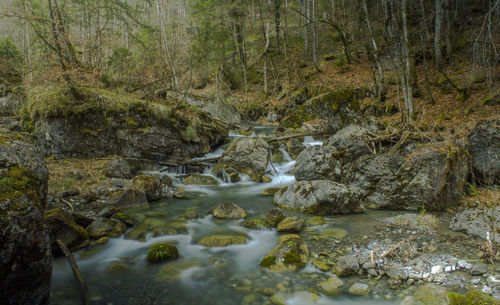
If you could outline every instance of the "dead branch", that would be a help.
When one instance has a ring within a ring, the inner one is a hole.
[[[335,133],[330,131],[328,132],[313,132],[303,133],[286,136],[279,137],[273,138],[269,138],[265,139],[268,143],[277,142],[286,140],[294,138],[309,136],[313,136],[328,135]]]
[[[73,215],[74,213],[75,215],[75,210],[73,205],[68,201],[63,198],[61,197],[63,196],[58,196],[57,198],[63,203],[69,207]]]
[[[66,256],[75,276],[77,279],[80,285],[82,296],[82,302],[84,305],[88,305],[89,303],[88,292],[88,288],[85,282],[78,266],[72,254],[65,244],[61,240],[57,239],[56,241],[58,245],[64,254]]]

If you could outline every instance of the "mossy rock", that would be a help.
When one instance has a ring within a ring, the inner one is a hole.
[[[162,198],[162,183],[159,177],[150,175],[141,174],[135,177],[128,183],[127,188],[136,191],[145,193],[148,201],[156,201]]]
[[[157,263],[172,259],[176,259],[179,257],[179,253],[177,247],[172,245],[170,245],[167,243],[160,243],[162,244],[157,244],[152,247],[148,252],[146,260],[151,263]]]
[[[190,260],[176,260],[165,263],[162,267],[158,272],[154,280],[161,282],[165,281],[170,282],[174,282],[180,279],[180,275],[186,270],[192,268],[200,267],[201,265],[200,261]]]
[[[218,218],[227,219],[235,219],[246,218],[247,216],[247,212],[242,208],[235,204],[230,202],[226,202],[226,203],[221,204],[214,209],[213,213],[214,217]]]
[[[320,216],[315,216],[317,217],[313,217],[306,220],[306,226],[319,226],[323,225],[327,223],[327,221],[324,217]]]
[[[239,174],[235,169],[227,165],[215,164],[212,170],[212,174],[219,178],[220,179],[224,180],[224,181],[233,183],[241,181]]]
[[[415,292],[413,298],[413,304],[426,305],[445,305],[450,304],[447,295],[447,289],[441,286],[433,284],[424,284],[426,285],[419,286]]]
[[[247,240],[246,236],[240,235],[213,235],[211,236],[203,237],[203,238],[199,240],[197,244],[207,247],[224,247],[233,245],[237,245],[246,244]]]
[[[335,296],[341,293],[342,289],[344,285],[343,281],[335,275],[333,275],[327,280],[320,282],[318,286],[322,292],[328,295]]]
[[[280,243],[267,254],[261,261],[261,266],[270,270],[278,272],[295,271],[305,266],[309,256],[309,251],[307,246],[301,239],[299,235],[293,234],[280,236]]]
[[[312,260],[311,262],[315,267],[321,271],[326,272],[330,271],[332,270],[332,266],[323,261],[317,260]]]
[[[57,239],[63,241],[66,246],[72,251],[88,246],[89,242],[89,233],[81,226],[76,223],[73,218],[65,214],[61,209],[58,208],[45,211],[44,216],[45,223],[47,224],[50,231],[51,243],[53,251],[59,254],[59,248],[56,242]]]
[[[474,289],[470,289],[464,296],[458,293],[448,293],[449,305],[500,305],[500,301],[496,300],[492,297],[478,291]]]
[[[220,183],[214,177],[206,175],[193,174],[183,179],[184,184],[191,185],[217,185]]]
[[[297,233],[301,232],[304,226],[305,222],[305,220],[292,217],[286,217],[278,224],[277,229],[278,232]]]
[[[281,189],[279,188],[266,188],[265,190],[261,192],[261,195],[264,196],[275,196],[273,195]]]
[[[31,199],[35,200],[38,196],[37,189],[38,191],[39,186],[37,178],[33,175],[31,170],[25,167],[17,165],[12,165],[7,169],[0,172],[0,200],[14,199],[21,196],[26,195]]]
[[[267,223],[264,221],[260,219],[255,218],[252,218],[248,219],[243,222],[243,226],[250,229],[255,230],[271,230],[272,227]]]

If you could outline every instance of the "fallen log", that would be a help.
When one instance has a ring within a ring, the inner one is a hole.
[[[294,138],[309,136],[314,136],[329,135],[335,133],[331,131],[328,132],[313,132],[303,133],[286,136],[279,137],[273,138],[264,138],[268,143],[277,142],[286,140]]]

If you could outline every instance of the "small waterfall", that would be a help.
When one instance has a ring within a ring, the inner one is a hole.
[[[186,174],[186,165],[177,165],[176,168],[176,174]]]

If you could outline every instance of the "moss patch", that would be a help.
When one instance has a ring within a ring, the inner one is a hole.
[[[165,261],[169,259],[177,259],[179,255],[177,248],[177,247],[164,243],[162,244],[158,244],[153,246],[148,252],[147,257],[147,261],[151,263],[156,263]]]
[[[0,172],[0,200],[13,199],[21,196],[24,194],[28,195],[31,199],[37,197],[38,182],[29,169],[21,166],[13,165],[8,168],[7,170]]]
[[[490,296],[482,293],[474,289],[470,289],[465,295],[463,295],[456,293],[448,293],[448,297],[450,301],[450,305],[499,305],[500,301],[495,300]]]

